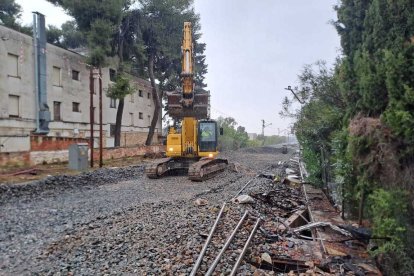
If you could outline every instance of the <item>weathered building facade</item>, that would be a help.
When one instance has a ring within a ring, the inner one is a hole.
[[[32,37],[18,32],[0,25],[0,152],[27,152],[44,140],[57,141],[85,138],[90,138],[90,71],[85,62],[85,57],[79,54],[50,44],[46,44],[46,83],[47,103],[50,112],[49,133],[45,136],[35,135],[38,108],[36,96],[35,59]],[[122,121],[121,146],[142,145],[145,141],[154,111],[151,86],[149,81],[131,75],[131,81],[135,89],[134,93],[126,97]],[[117,108],[117,101],[106,96],[105,92],[116,76],[115,66],[102,69],[103,96],[102,105],[103,113],[104,147],[114,147],[114,130]],[[95,122],[94,131],[95,140],[94,147],[99,145],[98,133],[99,125],[99,101],[98,80],[95,79],[95,90],[93,94],[93,102]],[[161,119],[159,119],[153,143],[157,143],[157,134],[161,134]]]

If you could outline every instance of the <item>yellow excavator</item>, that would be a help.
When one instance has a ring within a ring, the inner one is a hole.
[[[209,114],[209,92],[195,92],[194,75],[194,56],[192,38],[192,31],[191,22],[184,22],[182,49],[182,70],[181,75],[182,87],[181,91],[167,92],[167,109],[170,116],[177,122],[174,127],[170,127],[167,137],[166,154],[166,158],[156,160],[147,166],[145,170],[147,177],[152,178],[158,178],[176,171],[188,171],[189,178],[194,181],[202,181],[213,176],[226,168],[229,162],[225,159],[216,158],[218,154],[217,146],[218,142],[218,134],[222,135],[222,129],[218,129],[217,123],[213,120],[208,120]]]

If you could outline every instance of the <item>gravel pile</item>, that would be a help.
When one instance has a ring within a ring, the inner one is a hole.
[[[18,197],[25,196],[35,197],[41,195],[43,196],[61,192],[61,191],[69,189],[75,189],[80,187],[85,188],[89,188],[105,184],[114,183],[125,180],[132,179],[143,175],[144,170],[144,166],[131,166],[123,168],[104,168],[74,176],[70,175],[66,175],[50,176],[43,180],[30,182],[23,184],[4,184],[0,185],[0,202],[5,202],[9,199],[14,199]]]
[[[260,154],[282,154],[282,148],[280,147],[273,147],[265,146],[265,147],[247,148],[241,149],[240,151],[241,153]]]
[[[46,183],[50,178],[20,187],[11,185],[1,188],[2,225],[0,223],[0,274],[15,275],[38,273],[42,275],[73,275],[122,274],[131,273],[141,275],[188,275],[224,200],[231,199],[252,177],[267,170],[274,173],[282,170],[279,161],[287,161],[292,155],[273,152],[250,153],[240,150],[220,155],[238,164],[237,171],[228,170],[217,176],[204,182],[191,182],[184,176],[167,177],[163,179],[149,180],[143,174],[143,168],[138,166],[119,169],[105,169],[76,176],[66,176],[54,177],[52,182]],[[262,203],[247,205],[229,203],[213,242],[214,247],[209,250],[199,274],[205,271],[213,258],[214,248],[219,248],[247,208],[258,217],[263,210]],[[232,267],[254,223],[254,218],[249,217],[223,258],[216,270],[226,272]],[[246,189],[246,193],[262,193],[273,186],[272,181],[266,178],[255,178]],[[252,274],[257,268],[248,263],[243,263],[238,273],[246,275]],[[207,204],[199,207],[193,202],[199,198],[205,199]],[[260,236],[256,235],[255,240],[261,243]]]

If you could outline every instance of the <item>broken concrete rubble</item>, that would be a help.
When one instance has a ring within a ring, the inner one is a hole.
[[[334,275],[349,272],[355,275],[381,275],[374,262],[367,253],[366,244],[357,241],[370,239],[366,232],[354,229],[348,225],[341,219],[340,215],[330,203],[323,191],[308,184],[302,184],[302,166],[297,158],[292,158],[286,165],[282,182],[276,182],[265,191],[258,193],[249,193],[257,201],[251,206],[265,218],[260,229],[260,235],[247,262],[265,272],[292,273],[288,275],[301,275],[305,273],[327,275]],[[352,245],[346,243],[352,240]],[[267,175],[271,175],[271,171]]]
[[[251,196],[247,195],[239,195],[238,197],[234,199],[235,204],[236,203],[243,204],[254,203],[254,199]]]

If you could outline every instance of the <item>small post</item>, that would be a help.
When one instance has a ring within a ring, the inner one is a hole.
[[[103,131],[102,104],[102,71],[100,66],[99,71],[99,115],[99,125],[100,123],[99,130],[99,167],[101,168],[103,165],[103,155],[102,157],[103,151]]]
[[[91,65],[90,70],[90,159],[90,167],[93,168],[94,164],[93,158],[94,156],[94,112],[93,101],[94,87],[93,68]]]

